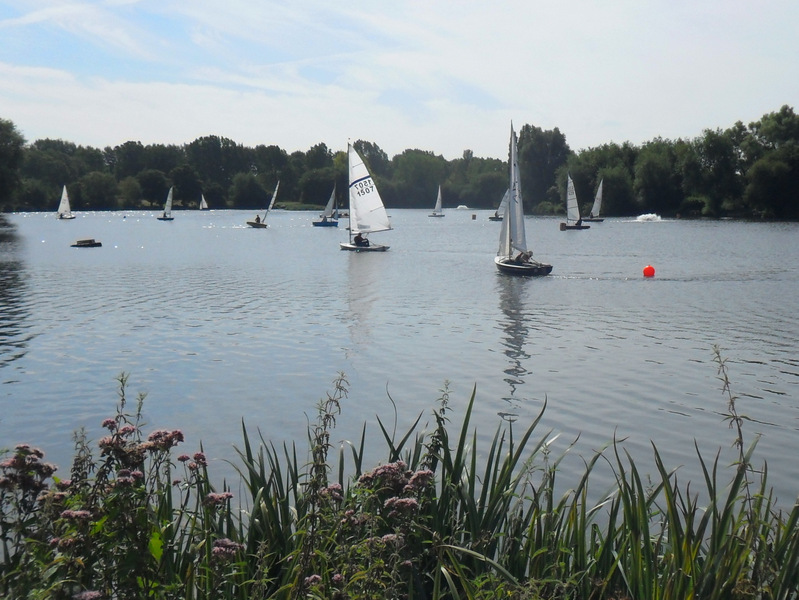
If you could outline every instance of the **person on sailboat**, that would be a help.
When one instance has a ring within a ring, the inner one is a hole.
[[[258,215],[256,215],[255,220],[256,223],[260,223],[260,216]]]
[[[361,233],[358,233],[353,239],[355,245],[357,246],[361,246],[365,247],[369,246],[369,240],[364,237]]]
[[[515,262],[519,264],[524,264],[529,262],[532,256],[532,252],[527,251],[525,252],[520,252],[515,259]]]

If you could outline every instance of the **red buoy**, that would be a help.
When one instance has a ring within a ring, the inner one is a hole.
[[[647,265],[643,270],[643,276],[649,278],[654,277],[655,273],[655,270],[653,266],[649,265]]]

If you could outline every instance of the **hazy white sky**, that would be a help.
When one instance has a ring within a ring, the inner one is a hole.
[[[56,138],[101,148],[131,141],[183,144],[205,135],[220,135],[249,146],[276,144],[291,153],[324,142],[334,151],[346,149],[347,139],[373,141],[391,156],[411,147],[429,150],[453,160],[470,148],[477,156],[506,158],[509,123],[560,129],[574,151],[612,141],[639,144],[654,138],[694,138],[705,129],[726,128],[740,120],[747,124],[787,103],[795,108],[799,99],[799,2],[795,0],[522,0],[462,1],[209,0],[5,0],[0,6],[0,118],[12,120],[26,139]]]

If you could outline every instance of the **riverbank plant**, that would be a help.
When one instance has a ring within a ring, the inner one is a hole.
[[[61,479],[36,448],[22,445],[7,453],[0,465],[0,532],[3,554],[0,594],[16,598],[295,598],[536,599],[787,599],[799,597],[799,508],[780,508],[767,485],[767,467],[754,467],[755,443],[744,444],[746,417],[739,412],[724,358],[713,350],[727,407],[724,418],[734,433],[737,461],[728,467],[695,451],[703,481],[681,482],[653,445],[654,473],[642,473],[620,440],[589,458],[578,480],[564,482],[559,467],[568,449],[555,453],[556,436],[542,429],[545,406],[531,424],[500,421],[487,447],[480,447],[473,418],[475,391],[457,413],[445,384],[428,423],[420,414],[406,430],[378,418],[378,442],[368,441],[366,423],[358,440],[334,446],[330,435],[348,408],[348,383],[342,373],[319,404],[308,428],[307,445],[269,440],[242,424],[242,439],[235,462],[244,496],[234,499],[225,485],[220,493],[211,487],[203,451],[181,454],[182,432],[157,430],[145,435],[141,418],[142,395],[128,413],[125,375],[121,376],[117,413],[102,424],[109,433],[92,446],[81,432],[76,435],[75,457],[69,478]],[[588,488],[598,464],[611,469],[615,486],[602,494]],[[375,446],[384,448],[382,459],[366,464]]]

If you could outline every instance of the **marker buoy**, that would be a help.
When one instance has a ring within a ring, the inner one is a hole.
[[[649,278],[654,277],[655,273],[655,270],[653,266],[649,265],[647,265],[643,270],[643,276]]]

